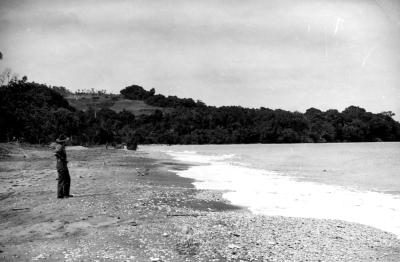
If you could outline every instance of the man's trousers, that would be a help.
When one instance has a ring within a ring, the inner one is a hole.
[[[57,168],[58,174],[58,178],[57,197],[60,198],[71,195],[70,194],[70,183],[71,181],[68,168],[65,166],[61,168]]]

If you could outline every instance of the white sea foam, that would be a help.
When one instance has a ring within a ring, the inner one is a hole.
[[[226,160],[231,158],[235,156],[233,154],[215,155],[201,155],[199,154],[195,151],[186,151],[180,152],[168,151],[164,151],[176,159],[178,159],[182,161],[193,163],[207,164],[212,162]]]
[[[235,165],[229,162],[235,155],[222,155],[218,156],[202,155],[193,152],[169,152],[175,159],[202,164],[183,171],[178,171],[177,174],[184,177],[195,179],[194,185],[200,189],[229,190],[223,196],[233,204],[248,207],[252,212],[260,214],[300,217],[308,217],[326,219],[336,219],[359,223],[372,226],[395,234],[400,237],[400,200],[399,196],[369,191],[359,191],[338,186],[309,182],[298,181],[294,179],[275,172]]]

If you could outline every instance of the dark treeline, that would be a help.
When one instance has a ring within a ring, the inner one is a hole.
[[[324,112],[311,107],[304,113],[267,109],[269,108],[252,109],[235,106],[216,107],[206,106],[203,102],[156,94],[154,89],[147,91],[139,86],[131,86],[121,90],[121,96],[127,99],[142,100],[151,105],[170,108],[164,111],[155,110],[153,114],[136,116],[127,111],[118,112],[108,109],[79,111],[70,106],[57,87],[51,87],[23,80],[11,82],[0,88],[0,141],[5,142],[17,138],[32,143],[47,143],[53,141],[61,133],[71,136],[74,144],[89,145],[111,143],[131,143],[135,141],[140,143],[187,144],[261,143],[338,142],[386,141],[400,141],[400,124],[392,119],[393,114],[389,112],[374,114],[355,106],[350,106],[342,112],[335,110],[328,110]]]

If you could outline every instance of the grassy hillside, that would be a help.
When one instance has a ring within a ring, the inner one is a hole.
[[[149,115],[153,113],[158,109],[164,112],[169,111],[169,109],[148,105],[143,101],[139,100],[133,100],[125,99],[118,95],[82,95],[76,96],[77,95],[67,97],[69,104],[79,110],[87,111],[91,107],[96,110],[101,110],[99,109],[105,108],[113,110],[117,112],[123,111],[124,109],[136,115]]]
[[[151,114],[156,110],[158,109],[162,111],[168,111],[168,109],[164,108],[147,105],[144,101],[138,100],[121,99],[116,101],[115,101],[114,105],[109,108],[117,112],[119,112],[125,109],[126,110],[136,115],[140,115],[143,114],[147,115]]]

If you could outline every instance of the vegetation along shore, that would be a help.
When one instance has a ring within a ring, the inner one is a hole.
[[[16,139],[37,144],[44,144],[53,141],[61,133],[69,135],[75,145],[94,145],[110,143],[169,144],[211,144],[276,143],[348,142],[400,141],[400,123],[394,120],[392,112],[371,113],[357,106],[350,106],[341,112],[334,109],[323,111],[311,107],[304,113],[287,111],[279,109],[274,110],[262,107],[257,109],[229,106],[218,107],[206,105],[202,102],[187,98],[157,94],[154,88],[147,92],[142,86],[133,85],[125,88],[118,94],[108,94],[104,91],[80,90],[74,93],[63,87],[51,87],[29,81],[24,76],[23,80],[15,80],[0,87],[0,142],[7,142]]]

